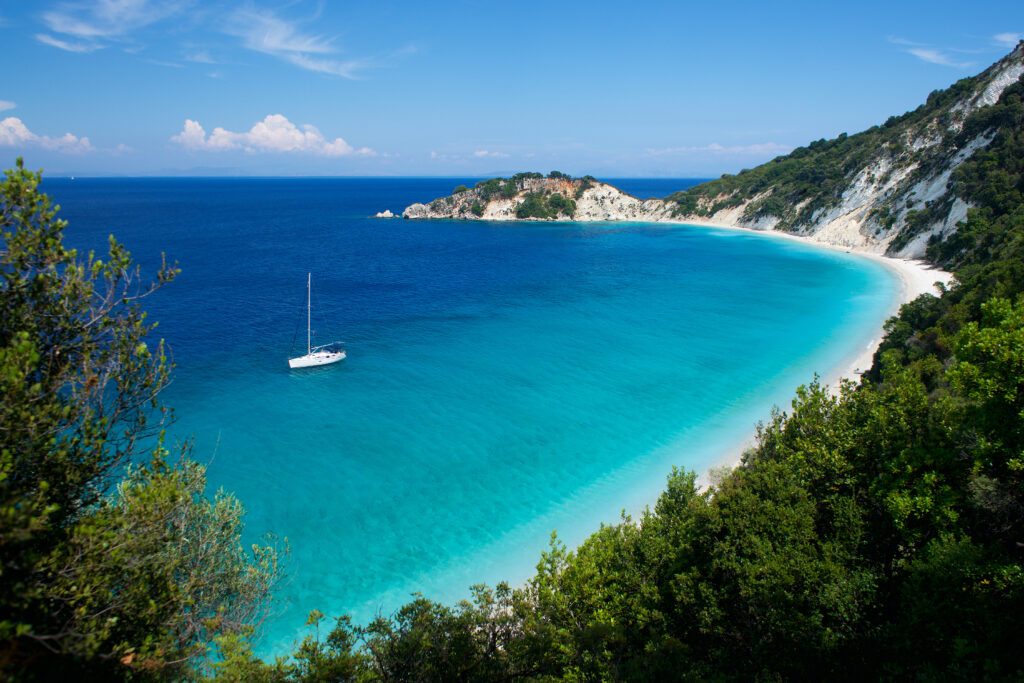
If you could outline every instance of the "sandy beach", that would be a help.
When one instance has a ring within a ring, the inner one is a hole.
[[[857,381],[862,373],[870,369],[874,355],[884,337],[884,323],[890,317],[898,313],[901,306],[926,293],[936,295],[940,294],[939,283],[947,287],[953,280],[953,274],[920,260],[901,259],[853,248],[838,246],[799,236],[772,231],[765,231],[706,222],[686,221],[678,224],[726,230],[736,230],[772,238],[794,240],[816,247],[844,252],[874,261],[889,269],[900,282],[900,289],[885,317],[880,323],[866,345],[854,349],[837,365],[821,373],[821,380],[835,393],[842,379]],[[752,431],[736,448],[728,450],[711,469],[699,476],[698,481],[703,488],[711,483],[710,472],[724,466],[733,467],[739,464],[743,452],[754,445],[756,433]],[[765,406],[766,419],[771,406]]]
[[[901,285],[900,292],[887,316],[896,315],[902,305],[915,299],[922,294],[940,294],[938,283],[947,286],[954,280],[952,274],[932,266],[924,261],[901,259],[862,252],[852,252],[859,256],[873,260],[885,266],[899,278]],[[830,385],[837,385],[840,379],[857,380],[861,373],[870,368],[874,354],[882,340],[884,329],[879,327],[876,335],[870,343],[825,377]]]

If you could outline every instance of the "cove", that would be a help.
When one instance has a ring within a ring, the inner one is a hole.
[[[447,602],[467,597],[471,583],[526,580],[553,530],[572,547],[603,523],[654,502],[672,465],[703,472],[737,449],[774,404],[787,406],[796,386],[831,371],[876,335],[898,292],[898,283],[883,265],[849,254],[732,230],[673,225],[419,222],[365,218],[377,211],[444,194],[458,181],[431,179],[83,179],[46,184],[65,209],[71,244],[97,248],[111,231],[150,267],[164,250],[183,265],[181,279],[146,303],[178,366],[163,399],[177,411],[171,439],[195,438],[194,458],[208,463],[211,484],[235,492],[245,505],[250,537],[269,530],[290,541],[289,574],[260,644],[265,654],[281,651],[298,635],[310,609],[350,614],[360,622],[396,608],[417,592]],[[284,362],[304,332],[305,272],[313,271],[314,329],[326,339],[345,340],[349,358],[337,366],[291,373]]]

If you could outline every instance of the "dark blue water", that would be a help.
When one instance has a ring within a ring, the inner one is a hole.
[[[416,590],[446,601],[466,597],[470,583],[527,577],[552,529],[574,544],[601,523],[654,500],[673,464],[703,471],[748,438],[754,423],[816,371],[826,373],[870,338],[893,301],[895,285],[884,268],[854,256],[737,231],[641,224],[509,224],[368,219],[374,212],[444,195],[465,179],[82,179],[46,181],[45,187],[64,207],[70,244],[99,247],[113,231],[151,271],[162,250],[182,264],[182,277],[146,303],[178,366],[164,400],[177,409],[174,438],[195,437],[197,459],[208,462],[211,486],[231,489],[245,502],[251,537],[269,529],[288,538],[294,552],[264,644],[266,652],[288,645],[312,608],[363,620],[403,603]],[[314,325],[320,341],[345,340],[350,357],[338,366],[290,373],[285,360],[302,348],[306,272],[313,274]],[[642,196],[667,187],[660,181],[638,181],[630,191]]]

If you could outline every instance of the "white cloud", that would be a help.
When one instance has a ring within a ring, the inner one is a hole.
[[[922,43],[906,39],[902,37],[898,36],[891,35],[887,37],[887,41],[893,44],[906,46],[910,46],[925,47],[926,45]]]
[[[273,114],[254,124],[250,130],[245,132],[234,132],[218,127],[208,134],[199,122],[191,119],[186,120],[181,131],[170,140],[191,150],[215,151],[242,150],[249,152],[307,153],[328,156],[376,156],[374,150],[366,147],[354,148],[341,137],[329,140],[315,127],[308,124],[298,127],[281,114]]]
[[[161,0],[154,2],[147,0],[98,0],[92,3],[62,3],[55,9],[44,13],[41,18],[50,31],[88,41],[98,41],[123,37],[129,33],[176,14],[190,4],[189,0]]]
[[[915,47],[906,49],[906,52],[925,62],[938,65],[962,68],[972,66],[974,62],[962,62],[956,61],[944,51],[932,48],[918,47]]]
[[[147,63],[159,66],[170,68],[183,68],[183,65],[176,62],[154,59],[146,59],[142,61],[144,61]]]
[[[475,159],[499,159],[510,158],[511,154],[499,151],[479,148],[472,152],[440,152],[436,150],[432,150],[429,155],[431,160],[445,162],[457,162],[462,163],[471,162]],[[533,156],[528,154],[524,156]]]
[[[448,162],[462,162],[467,158],[463,155],[436,151],[435,149],[430,152],[430,159],[435,161]]]
[[[96,43],[89,43],[66,41],[47,34],[39,33],[34,36],[38,42],[53,47],[70,52],[79,53],[85,53],[94,51],[104,47]]]
[[[886,38],[889,43],[903,47],[903,51],[927,63],[958,68],[964,68],[974,66],[975,62],[959,61],[953,58],[950,54],[981,54],[987,51],[981,49],[937,48],[927,44],[891,35]],[[998,34],[1005,37],[1013,34]],[[998,40],[999,36],[995,36],[992,40]]]
[[[70,153],[76,153],[91,152],[95,149],[87,137],[77,137],[69,132],[57,138],[36,134],[29,130],[22,120],[16,117],[9,117],[0,121],[0,146],[6,146],[19,148],[32,147],[38,147],[49,150]]]
[[[204,50],[199,50],[190,53],[185,56],[186,60],[191,62],[211,65],[219,63],[211,57],[208,51]]]
[[[182,132],[172,136],[171,140],[187,148],[194,149],[200,149],[207,148],[207,140],[205,131],[201,125],[196,121],[189,119],[185,120]]]
[[[994,35],[992,39],[995,43],[1003,47],[1011,48],[1015,47],[1020,40],[1024,37],[1024,34],[1013,32],[1005,32]]]
[[[0,111],[10,110],[16,107],[16,105],[14,102],[5,100],[0,100]]]
[[[245,48],[276,57],[304,69],[350,79],[355,78],[358,70],[368,66],[367,60],[340,60],[330,56],[337,52],[331,40],[322,36],[303,33],[296,24],[281,18],[271,11],[250,9],[235,11],[228,23],[227,32],[241,39]]]
[[[134,34],[153,24],[174,17],[181,17],[179,31],[193,29],[199,25],[197,15],[208,21],[211,14],[222,12],[224,3],[211,4],[212,8],[190,0],[97,0],[93,2],[63,2],[41,15],[46,31],[35,34],[35,39],[40,43],[69,52],[82,53],[90,52],[117,44],[126,52],[136,53],[142,46],[135,41]],[[332,37],[308,32],[302,27],[302,23],[284,18],[274,11],[243,4],[242,8],[227,12],[217,22],[216,29],[239,39],[245,48],[271,56],[306,70],[351,79],[357,78],[360,72],[366,68],[388,66],[393,60],[416,53],[416,46],[410,45],[388,54],[362,59],[343,59]],[[185,43],[184,60],[204,64],[218,64],[208,51]],[[183,15],[183,9],[194,7],[194,12]]]
[[[50,33],[35,33],[36,40],[43,44],[73,53],[86,53],[101,49],[114,42],[130,41],[129,34],[178,13],[192,4],[192,0],[98,0],[92,3],[65,2],[57,5],[55,9],[42,13],[42,20]]]
[[[790,146],[772,142],[743,145],[724,146],[718,143],[713,143],[701,146],[690,146],[659,148],[652,148],[647,150],[647,155],[654,156],[709,153],[716,155],[755,156],[776,155],[786,153],[794,149]]]

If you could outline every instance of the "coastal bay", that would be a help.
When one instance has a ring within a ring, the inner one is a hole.
[[[180,414],[172,438],[196,437],[196,457],[209,464],[211,483],[232,488],[247,503],[247,528],[254,539],[267,530],[288,538],[293,552],[262,646],[267,653],[287,650],[310,608],[366,619],[401,605],[414,590],[452,601],[466,596],[472,583],[526,579],[553,529],[571,546],[624,509],[635,514],[657,497],[673,464],[704,473],[735,448],[774,404],[786,406],[795,387],[837,366],[868,343],[900,297],[901,284],[885,266],[852,254],[741,230],[646,223],[486,223],[378,220],[368,216],[450,186],[451,180],[248,180],[54,181],[54,196],[69,208],[71,241],[84,247],[101,240],[111,222],[143,260],[164,249],[184,267],[173,299],[153,298],[151,310],[178,366],[166,399]],[[305,271],[313,271],[314,334],[345,340],[350,358],[335,368],[291,375],[283,363],[304,316]]]
[[[7,152],[0,202],[0,680],[26,681],[565,681],[1024,680],[1017,648],[1024,594],[1024,42],[1003,6],[846,8],[648,4],[609,16],[586,3],[522,6],[345,6],[323,3],[45,2],[0,16],[10,52],[33,67],[11,69],[0,95],[0,144]]]

